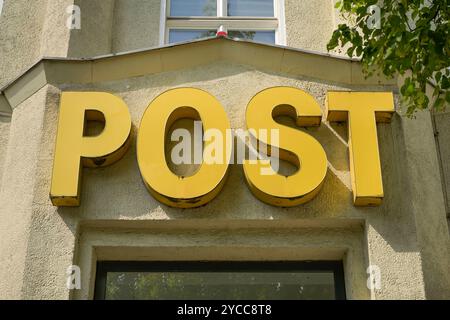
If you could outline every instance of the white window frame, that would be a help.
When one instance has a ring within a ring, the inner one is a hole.
[[[284,0],[274,0],[274,17],[227,17],[227,4],[228,0],[217,0],[217,16],[194,16],[170,17],[170,4],[171,0],[161,0],[160,38],[160,45],[164,45],[169,43],[169,29],[185,29],[208,30],[217,30],[219,26],[223,26],[230,30],[272,31],[275,31],[275,43],[278,45],[286,45],[285,11]]]

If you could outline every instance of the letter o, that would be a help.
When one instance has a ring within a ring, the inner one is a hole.
[[[217,196],[223,187],[228,170],[231,154],[223,151],[223,162],[210,164],[202,163],[199,170],[192,176],[182,177],[175,174],[169,169],[165,157],[165,142],[166,136],[172,124],[179,119],[184,118],[196,119],[196,112],[200,116],[204,131],[211,129],[219,130],[225,138],[230,126],[225,110],[217,99],[203,90],[192,88],[177,88],[163,93],[153,100],[147,108],[141,120],[137,141],[137,160],[144,183],[154,198],[167,205],[180,208],[192,208],[201,206],[209,202]]]

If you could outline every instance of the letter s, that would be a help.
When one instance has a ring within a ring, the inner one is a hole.
[[[291,163],[300,169],[294,174],[286,177],[279,174],[269,175],[261,175],[260,170],[263,164],[259,159],[254,165],[249,161],[244,161],[243,165],[245,176],[252,192],[258,199],[269,204],[282,207],[292,207],[309,201],[317,195],[324,181],[327,171],[327,158],[324,149],[316,139],[305,133],[275,122],[274,117],[281,115],[287,115],[295,118],[297,126],[319,126],[321,122],[321,111],[320,107],[313,97],[302,90],[290,87],[276,87],[261,91],[250,101],[246,111],[247,129],[253,134],[261,129],[279,130],[279,143],[271,143],[265,136],[255,137],[261,143],[269,146],[268,153],[270,154],[272,148],[278,148],[280,158]]]

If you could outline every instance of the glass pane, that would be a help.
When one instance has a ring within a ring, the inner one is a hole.
[[[231,38],[237,38],[250,40],[260,42],[272,44],[276,43],[275,42],[275,31],[261,31],[241,30],[229,30],[227,35]]]
[[[217,16],[217,0],[171,0],[170,5],[170,16]]]
[[[291,300],[322,299],[335,299],[335,289],[333,272],[295,272],[287,271],[285,272],[108,272],[107,275],[105,299],[110,300],[120,299],[153,300],[163,300],[167,299],[186,300],[198,299],[229,300],[235,299],[256,300],[276,299]]]
[[[238,16],[261,17],[274,17],[274,0],[228,0],[228,16]]]
[[[169,43],[173,43],[186,41],[198,39],[213,36],[217,35],[215,30],[200,30],[178,29],[171,29],[169,32]]]

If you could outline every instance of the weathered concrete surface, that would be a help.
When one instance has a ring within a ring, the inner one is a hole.
[[[114,0],[75,0],[74,4],[80,7],[81,13],[81,29],[75,29],[71,30],[68,52],[68,57],[91,57],[111,53],[112,47],[112,28],[113,24]]]
[[[402,299],[450,298],[449,243],[438,163],[430,120],[425,113],[412,122],[396,114],[392,123],[378,125],[385,194],[385,202],[378,208],[357,208],[352,205],[345,125],[324,123],[320,128],[306,130],[323,144],[328,156],[329,169],[323,189],[314,200],[302,206],[286,209],[268,206],[255,199],[246,186],[241,166],[233,164],[227,183],[219,196],[205,207],[192,210],[173,209],[160,204],[151,197],[142,183],[136,161],[135,141],[140,119],[150,101],[165,90],[175,87],[192,86],[207,90],[222,103],[234,128],[245,128],[245,107],[253,95],[264,88],[280,85],[293,86],[310,92],[323,107],[327,90],[387,90],[381,86],[347,86],[315,79],[259,70],[234,63],[225,62],[130,79],[86,85],[45,86],[15,109],[10,123],[0,121],[0,165],[5,168],[0,189],[0,235],[0,257],[0,298],[66,299],[92,297],[92,282],[95,276],[95,259],[147,259],[164,256],[166,251],[178,257],[218,258],[242,259],[247,256],[256,259],[344,259],[348,298]],[[124,7],[124,1],[74,1],[86,12],[96,13],[82,19],[82,31],[67,31],[64,16],[59,10],[43,4],[54,0],[18,1],[6,1],[0,24],[0,81],[14,78],[42,54],[78,56],[87,56],[134,48],[155,41],[143,35],[127,38],[127,34],[145,25],[140,17],[128,31],[111,36],[113,20],[121,24],[130,21],[133,11]],[[121,161],[108,168],[83,170],[82,205],[78,208],[53,208],[48,197],[57,121],[60,89],[107,91],[122,97],[129,107],[133,122],[132,147]],[[332,8],[328,1],[301,2],[286,0],[288,44],[322,52],[332,26]],[[65,286],[67,266],[80,263],[82,270],[82,291],[70,293]],[[366,268],[370,265],[380,266],[382,287],[371,292],[366,287]],[[25,6],[35,10],[27,21],[21,21]],[[22,28],[33,28],[32,32],[12,37]],[[307,16],[307,12],[321,15],[318,19]],[[43,15],[53,16],[48,22]],[[69,4],[62,1],[60,9]],[[294,27],[302,22],[305,27]]]
[[[418,114],[416,119],[406,119],[402,122],[403,126],[403,140],[405,147],[404,160],[406,164],[408,180],[406,191],[410,198],[410,205],[409,210],[415,214],[415,220],[422,257],[426,293],[429,299],[450,299],[450,240],[448,227],[446,223],[446,209],[441,178],[440,166],[435,141],[431,116],[429,112],[423,112]]]
[[[450,140],[450,109],[445,112],[435,114],[435,122],[437,134],[437,138],[439,151],[439,157],[442,164],[443,185],[446,193],[446,197],[447,213],[450,218],[450,144],[448,143]]]
[[[8,117],[4,117],[0,116],[0,185],[1,185],[4,168],[5,158],[7,153],[7,149],[9,138],[9,132],[11,119]]]
[[[159,45],[159,41],[161,5],[161,0],[135,0],[131,3],[126,0],[116,0],[114,10],[114,18],[112,36],[112,52],[124,52],[138,49],[154,47]]]
[[[19,0],[5,2],[0,23],[0,87],[14,79],[28,69],[43,56],[69,57],[88,57],[116,52],[121,52],[155,46],[159,45],[160,4],[160,0],[135,0],[131,1],[119,0],[37,0],[31,1]],[[334,26],[334,17],[333,4],[329,0],[308,1],[286,0],[285,7],[286,11],[287,45],[300,48],[326,52],[326,44]],[[66,9],[72,4],[80,6],[81,12],[81,30],[67,29],[67,20],[70,16]]]
[[[71,31],[67,26],[67,22],[71,15],[67,12],[67,8],[74,4],[74,0],[61,0],[55,1],[51,0],[47,0],[47,5],[45,19],[43,27],[43,32],[41,48],[41,56],[50,57],[67,57],[69,46],[69,42]]]
[[[207,234],[193,241],[204,240],[213,224],[218,233],[229,235],[211,239],[208,247],[222,246],[227,253],[235,244],[234,233],[243,228],[251,229],[263,239],[276,236],[285,239],[284,234],[295,243],[301,243],[292,257],[316,257],[341,258],[345,260],[348,298],[359,299],[370,298],[370,293],[365,287],[365,269],[372,264],[378,265],[382,273],[382,288],[372,293],[373,298],[381,299],[388,298],[418,299],[435,296],[445,297],[445,287],[437,288],[434,278],[438,276],[441,283],[447,281],[445,275],[436,273],[436,265],[444,267],[445,260],[437,256],[443,252],[433,250],[442,245],[434,230],[424,230],[420,224],[419,209],[435,212],[433,226],[438,222],[442,204],[417,199],[418,204],[411,206],[412,200],[404,195],[405,186],[414,182],[410,171],[426,161],[433,171],[437,163],[422,157],[405,142],[403,136],[411,137],[404,127],[404,120],[397,116],[392,124],[378,125],[386,199],[382,206],[374,208],[358,208],[353,206],[349,180],[345,126],[324,124],[318,129],[307,130],[325,146],[329,161],[329,171],[322,191],[314,200],[302,206],[286,209],[268,206],[255,199],[246,186],[241,166],[233,165],[227,182],[221,194],[207,206],[191,210],[174,209],[162,205],[152,198],[142,183],[136,161],[135,141],[140,119],[149,102],[167,89],[182,86],[197,87],[208,91],[220,101],[226,110],[233,128],[245,127],[244,110],[251,97],[264,88],[280,85],[293,86],[310,92],[323,107],[326,90],[346,89],[359,90],[382,90],[382,87],[349,87],[307,79],[266,73],[231,63],[207,65],[185,70],[86,86],[78,85],[65,85],[62,90],[88,90],[107,91],[122,97],[129,107],[133,123],[133,144],[126,156],[119,162],[107,168],[83,170],[82,205],[78,208],[52,208],[48,195],[58,108],[59,91],[51,86],[34,96],[40,103],[28,101],[14,111],[12,126],[11,146],[19,145],[26,138],[20,133],[31,120],[16,121],[28,109],[28,115],[41,114],[34,122],[39,129],[28,142],[34,143],[32,160],[14,148],[7,152],[8,177],[2,190],[2,200],[7,204],[1,212],[4,217],[19,209],[23,214],[3,220],[2,231],[15,226],[17,235],[14,244],[4,238],[1,249],[8,257],[14,252],[10,266],[19,265],[16,280],[21,278],[23,284],[19,289],[7,280],[2,286],[5,297],[50,298],[66,299],[70,294],[64,286],[66,268],[73,263],[82,265],[84,291],[74,294],[74,298],[92,297],[93,257],[101,253],[101,259],[112,259],[116,256],[107,248],[119,246],[129,251],[128,258],[144,259],[146,250],[152,250],[174,237],[182,242],[171,244],[173,248],[187,243],[177,230],[195,228],[194,234],[201,231]],[[83,225],[109,231],[96,244],[84,243],[82,235],[89,232]],[[270,244],[251,237],[251,233],[245,233],[241,246],[266,248]],[[364,229],[342,229],[342,224],[365,220]],[[399,160],[405,152],[413,156],[403,167]],[[155,244],[150,236],[157,231],[163,234]],[[141,231],[126,231],[133,229],[132,221],[139,221]],[[360,235],[345,245],[346,236],[355,233]],[[304,238],[304,228],[311,230],[312,238]],[[16,241],[27,242],[22,249],[16,247]],[[18,173],[28,169],[28,175],[22,179]],[[299,232],[289,232],[288,225],[298,228]],[[339,237],[328,237],[331,228]],[[267,255],[268,260],[276,256],[275,252]],[[11,161],[18,156],[22,161]],[[205,249],[205,254],[216,251]],[[22,199],[26,193],[31,195],[26,199]]]
[[[41,53],[42,33],[47,10],[47,0],[37,0],[33,1],[21,0],[16,0],[12,1],[5,1],[0,21],[0,88],[17,77],[25,71],[32,65],[40,59]]]
[[[299,0],[285,0],[285,13],[286,25],[287,45],[293,47],[312,50],[320,52],[327,52],[326,45],[329,40],[334,29],[334,10],[332,0],[297,1]]]
[[[0,298],[5,299],[21,298],[24,279],[27,246],[30,232],[32,228],[31,221],[34,192],[36,181],[36,173],[38,162],[38,155],[41,143],[46,93],[46,89],[43,89],[19,106],[14,112],[11,122],[10,136],[4,163],[5,168],[0,189],[0,238],[0,292]]]

